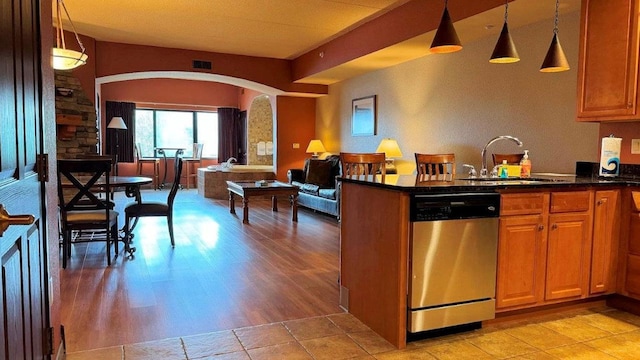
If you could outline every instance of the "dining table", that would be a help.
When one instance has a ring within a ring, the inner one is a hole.
[[[167,166],[168,162],[166,154],[167,151],[175,151],[174,159],[177,160],[179,156],[183,154],[186,148],[182,147],[155,147],[154,150],[163,157],[164,168],[164,172],[162,181],[157,188],[161,189],[164,188],[166,181],[168,165]]]

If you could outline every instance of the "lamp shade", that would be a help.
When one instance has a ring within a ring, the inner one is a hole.
[[[509,32],[507,22],[505,22],[503,26],[502,30],[493,52],[489,61],[491,63],[512,63],[520,61],[520,59],[512,39]]]
[[[442,18],[433,40],[430,49],[430,53],[449,53],[458,51],[462,49],[462,46],[454,27],[447,8],[445,4],[445,7]]]
[[[554,33],[551,44],[539,72],[557,72],[566,71],[570,69],[569,64],[558,40],[557,33]]]
[[[112,129],[120,129],[125,130],[128,128],[127,127],[122,117],[113,117],[109,123],[107,127],[107,128]]]
[[[315,140],[311,140],[306,150],[306,153],[315,153],[313,154],[322,153],[326,151],[326,150],[324,146],[321,141],[322,140],[313,139]]]
[[[386,158],[400,158],[403,156],[396,139],[386,138],[381,141],[376,150],[376,153],[385,153]]]

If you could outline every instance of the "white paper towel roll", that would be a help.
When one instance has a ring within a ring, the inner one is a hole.
[[[606,137],[602,138],[601,151],[600,167],[599,176],[615,176],[619,175],[620,155],[621,147],[621,143],[622,139],[613,137]]]

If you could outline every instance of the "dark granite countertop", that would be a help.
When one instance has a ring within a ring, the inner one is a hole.
[[[578,176],[570,174],[538,173],[533,173],[531,178],[483,179],[458,178],[452,181],[426,181],[418,175],[386,175],[384,181],[380,181],[381,177],[377,175],[374,180],[370,178],[351,179],[341,178],[342,182],[357,183],[365,185],[379,187],[411,193],[422,193],[426,192],[434,193],[469,192],[505,190],[510,189],[553,189],[614,186],[640,186],[640,179],[636,178],[608,177],[600,177],[595,175],[587,176]]]

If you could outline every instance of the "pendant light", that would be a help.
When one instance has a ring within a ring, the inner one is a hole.
[[[449,14],[447,6],[448,0],[445,0],[445,5],[443,14],[440,23],[433,40],[430,49],[430,53],[449,53],[458,51],[462,49],[462,46],[456,32]]]
[[[508,0],[505,0],[505,5],[504,24],[501,32],[493,52],[489,61],[491,63],[512,63],[520,61],[520,59],[516,49],[509,32],[507,18],[508,20]]]
[[[56,24],[56,47],[53,48],[53,68],[57,70],[70,70],[85,64],[88,57],[85,51],[85,49],[78,35],[64,3],[63,0],[56,0],[57,23]],[[76,39],[79,45],[81,52],[66,48],[64,36],[64,31],[62,25],[62,9],[69,20]]]
[[[554,27],[554,34],[550,46],[540,69],[540,72],[557,72],[566,71],[570,69],[569,65],[558,39],[558,30],[559,4],[559,0],[556,0],[555,16]]]

